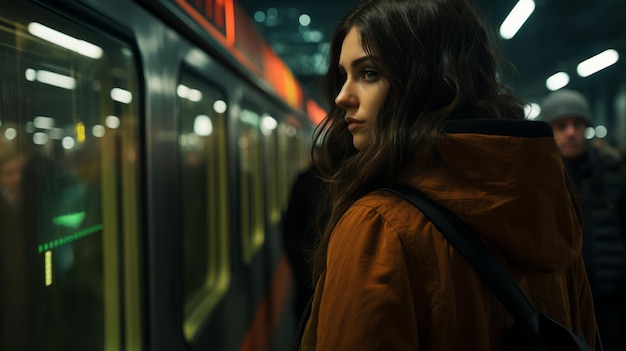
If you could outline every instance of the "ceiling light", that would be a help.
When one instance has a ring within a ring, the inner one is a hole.
[[[503,22],[500,28],[500,35],[505,39],[512,39],[519,30],[535,9],[535,4],[533,0],[519,0],[517,3]]]
[[[554,91],[566,86],[569,82],[570,78],[568,74],[564,72],[558,72],[547,78],[546,82],[546,86],[549,90]]]
[[[103,54],[103,50],[99,47],[86,41],[78,39],[56,30],[36,22],[33,22],[28,25],[28,29],[31,34],[45,40],[85,56],[95,59],[101,58]]]
[[[616,63],[619,59],[619,55],[617,51],[612,49],[608,49],[590,58],[579,63],[577,67],[577,73],[582,77],[586,77],[591,75],[599,71]]]

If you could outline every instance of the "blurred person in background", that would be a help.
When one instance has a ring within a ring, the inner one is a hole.
[[[298,175],[292,187],[287,209],[283,221],[283,242],[287,256],[292,268],[296,289],[296,294],[294,305],[296,319],[300,321],[313,294],[313,285],[311,278],[310,256],[318,236],[320,226],[320,213],[319,204],[322,197],[322,182],[313,164],[311,164]],[[314,148],[312,158],[316,156],[316,148]]]
[[[0,158],[0,194],[4,200],[12,207],[16,207],[20,201],[21,195],[21,174],[25,156],[21,153],[10,153]]]
[[[539,118],[552,126],[556,143],[562,155],[563,161],[572,178],[583,201],[586,214],[583,231],[583,256],[594,298],[599,331],[606,351],[626,351],[626,252],[625,248],[626,229],[623,222],[626,217],[626,172],[622,160],[616,152],[610,152],[606,145],[593,145],[585,139],[585,130],[592,125],[590,109],[588,101],[580,92],[568,89],[562,89],[548,95],[541,104],[541,113]]]
[[[27,185],[22,182],[23,168],[28,158],[27,153],[20,151],[11,151],[0,156],[0,327],[0,350],[34,350],[36,341],[32,337],[36,328],[38,317],[36,313],[37,288],[34,271],[34,267],[37,263],[36,256],[36,242],[35,238],[25,235],[22,227],[23,223],[21,219],[24,215],[24,211],[28,211],[31,221],[34,211],[30,208],[23,208],[23,190]]]

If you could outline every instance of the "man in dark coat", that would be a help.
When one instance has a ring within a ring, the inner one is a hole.
[[[626,253],[624,241],[626,237],[623,220],[626,216],[626,171],[623,163],[616,153],[607,152],[590,146],[585,137],[585,130],[591,126],[591,116],[587,99],[579,92],[567,89],[562,89],[547,96],[542,103],[540,118],[552,126],[556,143],[561,152],[565,166],[574,182],[584,204],[586,213],[584,229],[583,256],[593,295],[599,330],[606,351],[626,350],[626,304],[624,298],[626,291]]]

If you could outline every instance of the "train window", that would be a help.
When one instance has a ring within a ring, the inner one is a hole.
[[[262,116],[257,108],[245,104],[239,116],[239,168],[241,203],[240,211],[242,236],[242,252],[244,262],[249,263],[254,255],[263,244],[265,239],[264,216],[264,195],[263,191],[264,177],[264,171],[262,163],[262,142],[260,125]]]
[[[282,211],[286,208],[290,193],[290,168],[293,160],[289,158],[290,147],[291,145],[290,140],[295,136],[296,128],[288,123],[281,123],[278,129],[278,144],[277,149],[279,164],[277,177],[278,187],[279,205]]]
[[[286,184],[292,185],[298,174],[306,168],[310,164],[311,154],[311,149],[312,135],[304,128],[297,128],[297,126],[288,125],[286,133],[287,137],[286,143],[287,145],[287,155],[286,157],[288,166],[286,170],[287,180]]]
[[[188,340],[192,339],[200,327],[226,292],[230,281],[230,269],[228,216],[226,118],[227,105],[224,93],[216,87],[198,79],[193,73],[183,72],[177,91],[181,119],[179,140],[181,181],[179,185],[182,196],[182,245],[184,334]]]
[[[30,4],[1,2],[0,7],[0,174],[0,283],[4,287],[1,295],[0,350],[92,350],[143,349],[141,338],[140,263],[137,180],[138,176],[138,77],[132,50],[124,44]]]
[[[279,201],[279,188],[281,187],[278,168],[280,164],[279,145],[279,135],[281,130],[275,117],[268,114],[261,116],[260,125],[261,132],[264,137],[264,166],[267,194],[266,192],[268,225],[274,227],[279,224],[281,217],[281,209]]]

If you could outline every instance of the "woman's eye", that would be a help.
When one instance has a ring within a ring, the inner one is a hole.
[[[364,70],[362,74],[364,78],[369,80],[374,79],[377,77],[378,77],[378,73],[376,71],[370,70]]]

